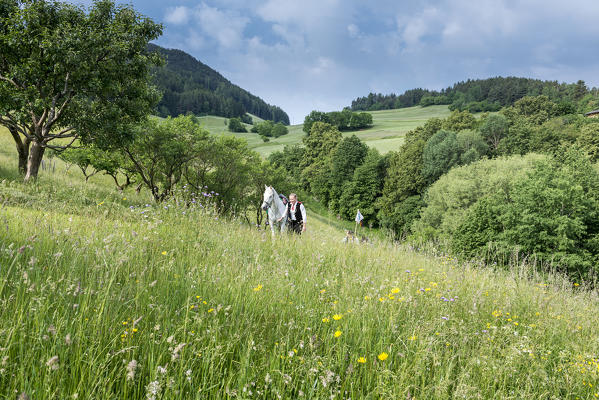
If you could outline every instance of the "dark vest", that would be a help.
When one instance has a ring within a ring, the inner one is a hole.
[[[295,212],[295,218],[296,222],[303,222],[301,210],[301,202],[297,201],[296,203]],[[291,203],[288,203],[288,221],[292,221]]]

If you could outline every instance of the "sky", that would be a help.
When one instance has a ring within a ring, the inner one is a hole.
[[[442,89],[462,80],[504,76],[514,76],[573,83],[582,78],[590,87],[599,85],[599,0],[435,0],[421,1],[391,0],[160,0],[128,0],[135,9],[164,25],[163,34],[155,43],[164,47],[181,49],[216,70],[233,83],[260,97],[268,103],[279,106],[289,114],[292,124],[300,123],[311,110],[332,111],[351,105],[351,100],[371,93],[399,93],[412,88]],[[90,0],[71,1],[88,6]]]

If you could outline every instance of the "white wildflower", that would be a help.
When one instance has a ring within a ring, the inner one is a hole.
[[[157,372],[161,374],[161,375],[165,375],[167,371],[166,365],[165,367],[159,366],[157,368]]]
[[[136,371],[136,369],[138,365],[137,361],[134,359],[130,361],[127,366],[127,380],[134,380]]]
[[[183,343],[180,343],[180,344],[176,346],[172,352],[172,361],[174,361],[178,359],[180,350],[187,344]]]
[[[157,396],[159,396],[161,388],[159,381],[156,380],[149,383],[146,387],[146,396],[147,400],[155,400]]]
[[[70,333],[66,335],[65,340],[65,342],[69,347],[72,343],[72,341]]]
[[[59,357],[56,355],[52,357],[46,362],[46,366],[48,366],[51,370],[55,370],[59,368],[59,363],[58,365]]]

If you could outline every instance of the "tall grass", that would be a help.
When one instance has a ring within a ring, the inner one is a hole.
[[[171,204],[159,207],[140,205],[130,207],[115,200],[85,206],[78,202],[79,213],[9,205],[0,208],[0,394],[11,399],[24,392],[31,398],[382,398],[591,398],[599,391],[597,355],[599,313],[595,294],[556,278],[551,283],[526,281],[515,275],[457,264],[449,259],[424,257],[382,242],[371,246],[350,246],[339,243],[342,234],[317,221],[305,238],[286,237],[272,242],[269,234],[232,221],[222,221],[207,208],[190,209]]]
[[[66,174],[61,164],[55,172],[45,171],[36,184],[22,185],[11,171],[12,161],[0,151],[0,185],[0,398],[60,399],[287,398],[516,399],[582,399],[599,397],[599,304],[596,292],[556,276],[532,278],[526,266],[506,272],[457,262],[449,258],[425,256],[380,240],[365,246],[342,244],[343,231],[321,218],[311,218],[307,234],[300,238],[286,236],[273,241],[268,233],[231,220],[223,220],[213,213],[208,202],[190,209],[174,202],[158,206],[146,204],[146,194],[116,192],[107,178],[94,176],[87,185],[72,170]]]

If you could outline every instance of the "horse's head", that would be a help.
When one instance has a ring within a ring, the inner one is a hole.
[[[261,206],[262,209],[266,211],[273,203],[274,201],[274,192],[273,188],[265,185],[265,191],[263,195],[263,202]]]

